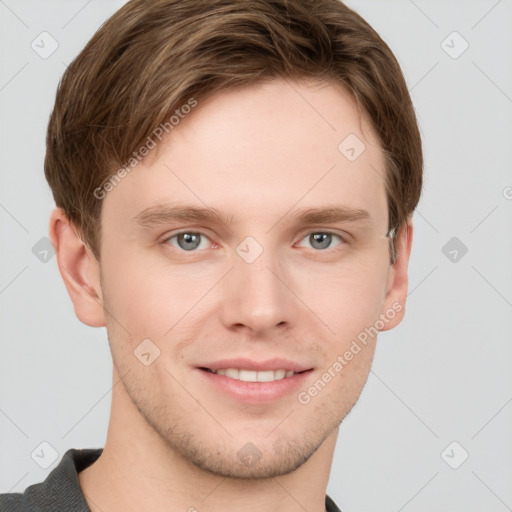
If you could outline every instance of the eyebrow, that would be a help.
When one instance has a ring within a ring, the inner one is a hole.
[[[163,205],[157,205],[145,209],[135,216],[134,220],[138,225],[148,228],[158,225],[179,221],[184,222],[189,222],[193,221],[214,224],[222,223],[228,226],[233,223],[234,215],[230,212],[225,213],[213,207],[207,208],[191,206]],[[365,210],[351,207],[337,206],[328,206],[326,207],[314,207],[299,209],[289,212],[279,220],[276,224],[288,217],[297,224],[324,224],[346,222],[370,221],[370,214]]]

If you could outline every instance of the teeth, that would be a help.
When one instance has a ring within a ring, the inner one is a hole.
[[[239,370],[238,373],[238,379],[242,381],[249,382],[258,382],[257,375],[258,372],[254,371],[244,370]]]
[[[286,370],[279,369],[274,372],[275,376],[275,379],[281,379],[285,378],[286,374],[287,374]],[[293,371],[289,371],[289,376],[293,375],[294,372]]]
[[[230,378],[239,380],[239,370],[237,369],[230,368],[225,370],[226,371],[225,376],[229,377]]]
[[[229,378],[246,382],[270,382],[292,376],[297,372],[290,370],[287,371],[284,369],[261,371],[255,371],[243,369],[228,368],[226,369],[210,370],[214,373],[225,376]]]
[[[278,370],[274,371],[271,370],[267,371],[259,371],[257,377],[258,382],[271,382],[275,380],[282,379],[284,376],[284,371],[282,370]]]

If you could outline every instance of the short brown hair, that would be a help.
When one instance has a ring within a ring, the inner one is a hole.
[[[57,206],[61,207],[99,261],[101,232],[101,202],[93,192],[109,180],[114,170],[125,164],[135,150],[140,147],[156,127],[166,122],[175,110],[193,97],[200,100],[219,92],[275,78],[336,80],[348,90],[377,133],[386,158],[386,186],[390,232],[402,230],[416,206],[421,195],[423,162],[421,141],[414,109],[398,62],[387,45],[365,20],[338,0],[131,0],[106,21],[67,69],[60,82],[48,128],[45,173]],[[391,263],[396,259],[395,238],[391,237],[390,249]]]

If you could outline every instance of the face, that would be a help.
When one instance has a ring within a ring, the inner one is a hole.
[[[271,477],[291,472],[309,459],[351,410],[366,382],[375,348],[375,331],[391,328],[402,318],[396,298],[403,295],[404,277],[389,260],[387,202],[384,184],[385,162],[376,137],[348,94],[334,84],[277,80],[215,96],[198,105],[149,156],[103,198],[101,253],[101,289],[106,323],[114,364],[132,401],[168,447],[204,469],[220,475],[244,478]]]

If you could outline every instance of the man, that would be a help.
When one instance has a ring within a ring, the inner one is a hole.
[[[378,332],[393,328],[403,319],[407,289],[407,269],[412,241],[412,216],[422,189],[422,151],[415,115],[399,66],[388,47],[365,21],[337,0],[131,0],[104,24],[67,70],[60,84],[48,130],[45,172],[57,205],[50,218],[50,237],[55,247],[59,268],[79,319],[90,327],[106,326],[114,365],[111,417],[104,449],[70,449],[44,482],[30,486],[23,494],[2,494],[1,511],[88,510],[93,512],[259,510],[339,511],[326,492],[339,425],[358,399],[370,370]]]

